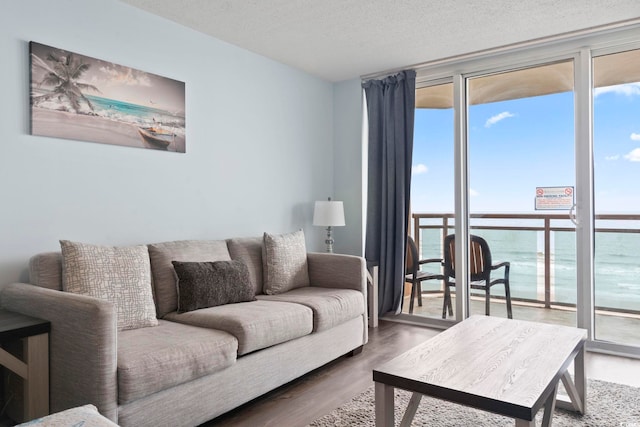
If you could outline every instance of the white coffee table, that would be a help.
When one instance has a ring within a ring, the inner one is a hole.
[[[550,426],[555,405],[582,413],[586,410],[586,390],[584,352],[587,333],[584,329],[484,316],[472,316],[465,320],[388,362],[374,370],[376,426],[394,427],[394,387],[414,392],[400,426],[409,426],[418,407],[422,394],[514,418],[516,426],[535,426],[535,416],[544,405],[543,426]],[[556,395],[560,379],[564,384],[569,399]],[[574,382],[568,372],[568,367],[574,362]]]

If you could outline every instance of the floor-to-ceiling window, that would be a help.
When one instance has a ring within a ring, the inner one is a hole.
[[[454,178],[453,85],[450,81],[421,87],[416,92],[416,101],[413,160],[412,165],[412,183],[411,206],[412,212],[425,214],[415,224],[419,224],[419,229],[413,233],[421,258],[442,258],[442,240],[453,224],[454,198]],[[422,295],[421,302],[414,298],[414,314],[419,316],[441,317],[443,286],[440,280],[427,280],[422,283]],[[408,283],[405,288],[405,295],[402,312],[409,313],[411,290]],[[437,263],[428,263],[421,270],[436,274],[441,272],[441,266]]]
[[[421,258],[443,257],[442,239],[449,234],[464,235],[465,245],[473,234],[483,237],[489,244],[495,261],[509,261],[513,317],[588,328],[595,347],[640,355],[640,294],[639,275],[640,215],[640,195],[634,187],[640,174],[640,59],[640,39],[631,28],[614,34],[595,34],[562,42],[427,67],[418,72],[412,189],[413,234],[419,242]],[[461,320],[468,315],[485,313],[484,292],[469,289],[470,264],[465,264],[464,277],[457,277],[453,295],[457,312],[447,319]],[[435,281],[423,286],[423,306],[415,309],[413,316],[441,319],[443,284]],[[491,291],[491,315],[506,316],[504,287],[498,285]],[[460,245],[455,249],[461,260],[469,261],[468,250]],[[438,103],[439,94],[453,95],[450,104]],[[448,69],[451,83],[438,83],[446,79]]]

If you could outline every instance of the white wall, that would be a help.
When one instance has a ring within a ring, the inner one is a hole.
[[[323,199],[333,192],[334,85],[121,3],[115,0],[11,0],[2,2],[0,17],[0,79],[3,83],[0,116],[0,283],[27,279],[27,259],[36,252],[58,250],[60,238],[105,245],[124,245],[180,239],[203,239],[261,235],[264,231],[287,232],[304,228],[309,250],[323,250],[323,230],[311,225],[313,201]],[[180,154],[34,136],[29,135],[29,69],[28,42],[32,40],[186,82],[187,154]],[[335,196],[352,197],[359,189],[344,184],[351,179],[350,172],[340,176],[341,184]],[[352,101],[343,120],[358,119]],[[358,207],[345,201],[350,222]],[[344,242],[349,251],[360,244]],[[353,82],[345,85],[353,95]],[[346,128],[337,134],[351,136]],[[348,93],[338,89],[336,96]]]
[[[363,235],[362,228],[363,224],[362,195],[363,188],[362,177],[362,91],[360,78],[334,84],[334,192],[335,200],[344,200],[345,218],[346,227],[337,227],[335,233],[335,252],[346,253],[357,255],[363,255],[362,247]]]

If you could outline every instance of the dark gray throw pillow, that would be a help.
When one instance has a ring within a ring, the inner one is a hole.
[[[233,261],[199,262],[190,262],[172,261],[177,277],[178,299],[178,313],[232,303],[255,301],[255,291],[250,279],[248,268],[243,262]]]

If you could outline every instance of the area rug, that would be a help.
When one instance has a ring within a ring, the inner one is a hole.
[[[587,413],[582,416],[560,409],[554,410],[553,427],[572,427],[577,426],[600,427],[640,427],[640,388],[633,387],[595,380],[588,380],[587,389]],[[455,427],[464,426],[483,427],[514,426],[513,419],[424,396],[411,426]],[[316,427],[339,426],[375,426],[374,401],[374,390],[373,386],[345,404],[309,425]],[[396,411],[395,419],[398,426],[410,397],[411,393],[397,389],[395,393]],[[541,425],[543,408],[536,417],[536,425]]]

